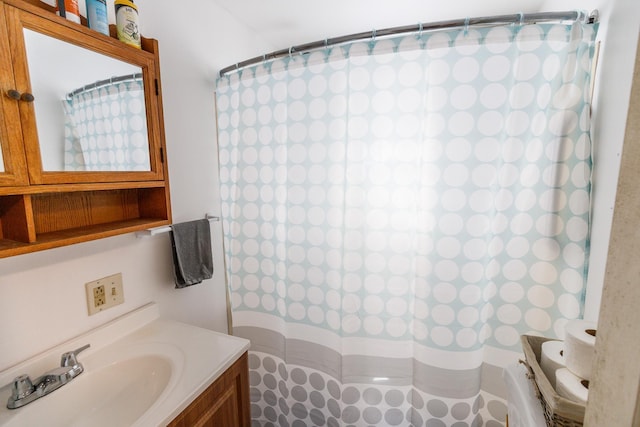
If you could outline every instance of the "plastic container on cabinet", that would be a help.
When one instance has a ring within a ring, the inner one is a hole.
[[[103,34],[109,36],[109,27],[106,0],[86,0],[86,6],[88,27]]]
[[[138,20],[138,11],[137,7],[132,0],[115,0],[114,5],[115,6],[116,18],[117,36],[119,40],[129,45],[139,48],[141,48],[141,41]]]
[[[77,0],[57,0],[57,13],[62,17],[66,18],[66,19],[79,24],[81,23],[78,2]]]

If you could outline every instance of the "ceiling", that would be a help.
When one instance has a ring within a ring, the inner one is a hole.
[[[258,39],[277,50],[291,46],[369,30],[462,18],[539,11],[544,0],[451,0],[447,2],[431,0],[241,0],[213,0],[254,32]]]

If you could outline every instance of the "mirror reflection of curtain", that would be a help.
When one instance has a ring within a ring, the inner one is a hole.
[[[62,103],[65,114],[65,129],[64,164],[66,171],[144,171],[150,169],[148,152],[146,116],[144,93],[144,88],[140,77],[133,79],[102,84],[90,85],[69,94]]]

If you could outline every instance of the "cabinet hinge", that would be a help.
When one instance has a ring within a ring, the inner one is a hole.
[[[160,159],[161,163],[164,163],[164,154],[162,146],[160,149]]]
[[[159,84],[158,79],[154,79],[155,91],[156,96],[160,95],[159,94]]]

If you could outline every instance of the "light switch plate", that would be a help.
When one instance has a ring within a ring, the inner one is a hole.
[[[113,275],[90,282],[85,284],[88,313],[92,315],[123,303],[124,299],[122,276],[121,272]]]

